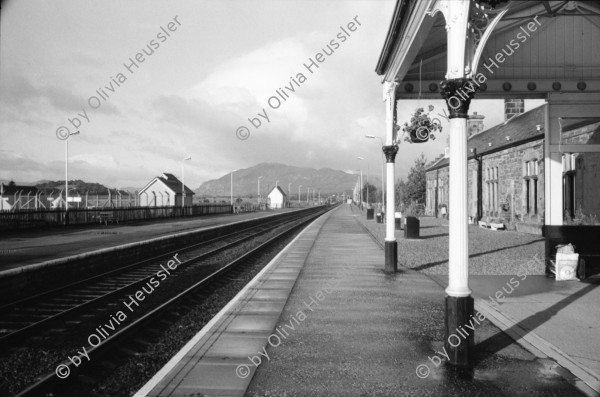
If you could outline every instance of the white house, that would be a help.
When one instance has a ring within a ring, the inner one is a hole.
[[[139,198],[140,206],[182,206],[182,189],[185,189],[185,206],[191,206],[194,192],[186,186],[184,187],[181,181],[172,174],[168,173],[163,173],[163,174],[152,179],[139,193]]]
[[[287,201],[287,194],[279,186],[275,186],[268,195],[267,198],[270,208],[285,208]]]

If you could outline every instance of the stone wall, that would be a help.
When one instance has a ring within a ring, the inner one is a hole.
[[[477,221],[477,209],[480,197],[482,201],[482,218],[499,218],[507,224],[511,222],[521,222],[537,224],[543,224],[543,218],[545,201],[544,196],[544,170],[543,141],[541,139],[482,156],[481,178],[481,186],[478,186],[478,161],[474,159],[468,160],[468,216]],[[426,215],[435,215],[434,207],[435,203],[435,188],[437,179],[437,205],[444,204],[448,205],[449,167],[445,166],[437,170],[431,170],[426,173],[427,185],[427,200]],[[535,207],[532,202],[528,214],[526,205],[525,166],[526,162],[537,162],[537,212],[533,211]],[[489,201],[494,196],[489,192],[493,183],[497,184],[496,204]],[[489,171],[497,168],[496,173]],[[488,172],[493,177],[488,179]]]
[[[506,149],[489,155],[483,155],[482,173],[483,171],[482,183],[483,217],[500,218],[507,224],[511,222],[521,222],[543,224],[544,204],[544,170],[543,139]],[[525,173],[525,166],[526,162],[537,162],[537,170],[535,174],[537,178],[537,214],[534,206],[531,202],[530,211],[527,211]],[[490,202],[486,197],[491,183],[486,182],[488,169],[497,168],[497,180],[497,190],[496,204]]]

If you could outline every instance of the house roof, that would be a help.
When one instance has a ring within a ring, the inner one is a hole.
[[[181,194],[181,190],[182,182],[172,174],[168,173],[163,173],[162,175],[154,178],[142,189],[141,188],[140,194],[149,188],[155,181],[159,181],[166,185],[175,195]],[[185,193],[187,196],[196,194],[192,190],[185,186]]]
[[[21,192],[21,194],[26,196],[28,193],[34,195],[38,193],[38,188],[34,186],[26,186],[16,185],[10,186],[12,185],[1,184],[1,188],[2,194],[6,196],[10,195],[14,195],[16,193]]]
[[[277,190],[281,193],[283,197],[287,197],[287,195],[280,186],[275,186],[268,195],[272,195],[270,194],[274,192],[273,191]]]
[[[537,130],[537,125],[544,125],[546,105],[542,105],[527,112],[514,117],[503,123],[484,131],[469,138],[467,142],[468,152],[468,159],[474,158],[475,153],[470,150],[474,148],[477,155],[485,155],[500,151],[532,141],[539,140],[544,138],[544,130]],[[434,160],[425,170],[429,171],[445,167],[449,165],[449,158]]]

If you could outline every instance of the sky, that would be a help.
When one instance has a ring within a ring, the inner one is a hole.
[[[385,136],[385,110],[380,77],[374,72],[393,12],[395,1],[381,0],[221,0],[167,1],[14,0],[2,2],[0,23],[0,180],[32,182],[44,179],[64,181],[66,141],[57,137],[78,131],[69,137],[69,180],[80,179],[116,188],[143,186],[155,176],[168,172],[180,177],[185,164],[185,183],[195,190],[202,182],[267,161],[302,167],[329,168],[351,171],[361,168],[381,169],[380,141],[365,138],[366,134]],[[431,161],[447,146],[447,133],[440,133],[437,140],[415,146],[402,142],[396,161],[397,176],[404,177],[421,152]],[[473,101],[470,110],[484,115],[487,129],[503,121],[502,101]],[[446,107],[441,100],[403,101],[399,106],[398,122],[405,122],[417,106],[434,105],[434,114]],[[319,64],[314,56],[324,48],[329,54]],[[355,30],[341,33],[340,27],[352,22]],[[538,104],[526,103],[526,111]]]

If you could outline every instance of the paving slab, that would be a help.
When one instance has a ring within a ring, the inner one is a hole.
[[[288,335],[280,344],[267,346],[268,360],[263,360],[254,375],[245,396],[541,396],[576,396],[582,393],[561,375],[553,361],[538,357],[523,349],[488,321],[482,321],[475,334],[477,363],[473,369],[461,372],[446,366],[436,353],[443,349],[444,329],[444,289],[432,279],[415,271],[405,271],[389,276],[383,272],[383,251],[355,220],[350,207],[344,206],[336,211],[324,226],[281,316],[277,329],[287,326]]]

